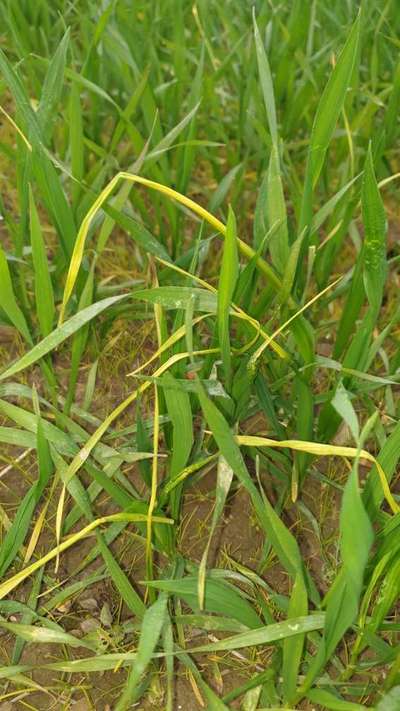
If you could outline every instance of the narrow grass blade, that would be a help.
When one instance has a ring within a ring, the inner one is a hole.
[[[68,261],[71,257],[76,236],[76,229],[72,211],[65,194],[61,180],[53,164],[48,156],[41,148],[33,147],[31,163],[33,173],[47,209],[57,229],[64,255]]]
[[[273,232],[269,240],[269,248],[273,265],[277,270],[279,274],[282,274],[285,268],[289,253],[289,249],[286,206],[282,183],[280,163],[278,146],[273,145],[271,151],[267,176],[267,205],[269,228],[278,223],[277,230]]]
[[[276,110],[273,86],[271,71],[266,53],[263,44],[255,17],[255,12],[253,8],[253,22],[255,42],[260,80],[264,101],[265,107],[267,114],[269,129],[272,141],[276,147],[278,143],[278,134]]]
[[[154,304],[158,304],[165,309],[186,309],[189,302],[193,299],[193,307],[195,311],[213,313],[217,313],[217,299],[216,294],[205,289],[201,289],[196,287],[161,286],[145,290],[140,290],[133,292],[133,298],[144,300]]]
[[[168,478],[173,481],[187,465],[194,440],[192,422],[193,418],[190,397],[188,393],[180,389],[171,390],[168,387],[164,389],[164,393],[168,414],[171,420],[173,430],[172,433],[172,450]],[[172,496],[172,515],[175,520],[179,516],[179,496]],[[173,387],[176,379],[168,372],[162,377],[162,383]]]
[[[297,635],[284,640],[283,651],[282,674],[283,679],[282,684],[285,701],[290,705],[295,703],[296,695],[297,682],[304,644],[304,635]],[[288,609],[288,622],[292,618],[307,616],[308,610],[308,606],[307,593],[302,578],[297,576],[294,583]]]
[[[229,316],[231,303],[238,276],[239,268],[237,249],[236,222],[234,214],[230,207],[226,231],[221,270],[218,286],[218,295],[217,318],[218,338],[228,391],[229,392],[232,379],[231,351],[229,329]]]
[[[253,629],[260,627],[261,621],[254,608],[237,589],[223,581],[214,579],[208,576],[205,585],[204,610],[208,612],[230,617],[246,626]],[[146,585],[177,596],[182,599],[195,611],[199,611],[198,598],[198,576],[194,575],[177,579],[150,581],[146,581]]]
[[[210,212],[214,212],[221,206],[233,184],[243,165],[244,164],[240,163],[234,166],[222,179],[212,196],[209,203],[209,208]]]
[[[4,252],[0,245],[0,306],[8,318],[21,334],[28,344],[32,344],[32,339],[23,313],[17,303],[14,292],[10,273],[6,257]]]
[[[287,638],[317,630],[323,629],[325,622],[325,615],[321,613],[307,616],[297,617],[287,621],[271,624],[256,630],[252,630],[206,645],[199,646],[191,649],[191,652],[203,652],[226,651],[240,649],[253,646],[272,644],[277,641],[282,641]]]
[[[368,559],[369,552],[374,539],[373,530],[364,506],[359,488],[358,476],[356,463],[349,478],[344,491],[340,517],[341,541],[341,552],[343,565],[346,570],[349,580],[354,587],[354,591],[358,599],[360,595],[364,572]]]
[[[121,598],[125,603],[130,611],[140,619],[143,617],[146,608],[140,596],[135,590],[128,577],[121,567],[108,546],[105,538],[97,533],[97,544],[101,554],[106,564],[108,572]]]
[[[153,444],[151,478],[150,496],[149,500],[146,525],[146,573],[149,580],[154,578],[152,538],[153,538],[152,523],[152,517],[156,506],[158,482],[158,462],[159,440],[159,428],[160,424],[159,417],[160,413],[159,406],[159,396],[157,386],[154,386],[154,403],[153,426]],[[155,602],[153,592],[151,589],[149,595],[151,602]]]
[[[315,703],[326,709],[334,711],[363,711],[366,707],[357,703],[346,701],[328,691],[320,689],[314,689],[308,692],[307,697],[312,703]]]
[[[371,308],[371,325],[375,323],[382,302],[383,292],[387,272],[386,255],[386,217],[374,171],[371,146],[369,146],[365,165],[362,192],[362,205],[363,221],[365,229],[364,250],[364,282],[366,294]]]
[[[358,443],[360,434],[358,420],[352,403],[348,393],[342,383],[339,383],[332,401],[332,405],[337,411],[343,420],[348,425],[356,443]]]
[[[72,175],[75,180],[72,186],[72,203],[74,207],[74,213],[76,217],[76,209],[82,188],[81,183],[84,177],[85,150],[83,128],[83,121],[81,101],[78,85],[74,83],[72,84],[69,105],[69,139],[71,159],[71,171]]]
[[[289,250],[286,209],[282,184],[279,151],[279,141],[274,93],[271,72],[267,56],[261,38],[253,9],[253,22],[257,59],[261,85],[272,144],[267,176],[266,195],[266,202],[268,218],[270,229],[275,223],[280,224],[277,230],[271,237],[269,245],[273,264],[281,274],[284,271]]]
[[[30,232],[32,252],[32,257],[35,274],[35,294],[36,308],[42,336],[45,337],[52,331],[55,314],[54,296],[47,258],[45,245],[31,187],[29,191],[30,211]]]
[[[60,99],[63,85],[64,72],[67,52],[69,43],[69,29],[67,29],[54,55],[49,64],[44,81],[40,100],[36,115],[41,128],[42,133],[46,138],[48,143],[52,132],[52,124],[54,120],[58,103]]]
[[[163,647],[165,655],[165,662],[167,678],[167,695],[165,711],[173,711],[174,697],[175,686],[174,665],[173,653],[174,649],[173,628],[169,617],[167,614],[163,630]]]
[[[161,242],[154,237],[145,227],[124,212],[117,210],[111,205],[105,206],[105,212],[112,218],[114,222],[127,232],[136,244],[149,254],[163,259],[169,263],[170,257],[166,249]]]
[[[78,379],[79,369],[84,353],[89,334],[89,324],[86,324],[73,335],[71,350],[71,354],[70,373],[68,387],[64,408],[64,413],[68,416],[75,397],[76,384]],[[93,301],[95,261],[93,261],[81,293],[78,306],[78,312],[90,307]]]
[[[305,227],[310,228],[312,218],[311,203],[312,192],[317,182],[323,166],[328,147],[345,100],[347,90],[351,80],[358,51],[361,20],[361,12],[358,16],[352,27],[346,42],[322,94],[315,117],[313,125],[307,161],[305,181],[301,210],[300,223],[300,231]]]
[[[143,617],[140,634],[140,638],[136,656],[129,674],[127,682],[122,694],[116,705],[116,711],[124,711],[129,708],[134,698],[138,684],[142,676],[145,672],[151,660],[167,617],[167,606],[168,596],[165,594],[161,594],[158,600],[150,607],[146,611]]]

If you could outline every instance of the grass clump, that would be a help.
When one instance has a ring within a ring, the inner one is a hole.
[[[134,4],[120,0],[101,7],[87,0],[73,4],[58,1],[1,6],[4,31],[0,62],[4,124],[1,142],[3,177],[0,306],[1,331],[10,348],[1,351],[0,396],[2,459],[0,583],[3,701],[15,700],[23,708],[72,708],[77,701],[89,708],[236,709],[390,709],[400,705],[398,620],[397,467],[400,438],[397,395],[399,359],[394,190],[397,178],[399,71],[396,63],[399,23],[394,3],[269,3],[242,4],[167,0]]]

